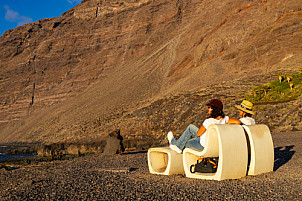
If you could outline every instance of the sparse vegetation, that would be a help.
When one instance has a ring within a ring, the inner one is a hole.
[[[278,75],[278,79],[275,80],[266,84],[263,84],[256,87],[251,90],[249,94],[244,95],[244,98],[254,103],[269,102],[283,102],[298,99],[302,94],[302,71],[300,72],[295,73],[292,75],[286,75],[287,79],[280,79],[280,72]]]

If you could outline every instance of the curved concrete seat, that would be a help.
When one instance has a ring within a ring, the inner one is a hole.
[[[244,130],[242,126],[238,125],[210,125],[208,129],[207,134],[205,149],[202,151],[195,150],[190,148],[185,148],[183,152],[183,160],[184,170],[187,177],[193,178],[214,180],[235,179],[240,178],[246,176],[247,168],[248,157],[247,144]],[[201,157],[219,157],[218,167],[216,173],[190,173],[190,167],[192,164],[196,164],[197,159]]]
[[[148,149],[148,165],[150,173],[155,174],[169,175],[176,174],[184,174],[183,164],[182,155],[172,150],[168,147],[159,147],[157,148],[152,148]]]
[[[248,171],[248,175],[255,175],[268,172],[273,171],[274,161],[274,150],[273,143],[270,131],[268,127],[265,125],[262,124],[258,125],[244,125],[243,128],[245,129],[249,142],[249,152],[251,157],[250,162],[249,170]]]

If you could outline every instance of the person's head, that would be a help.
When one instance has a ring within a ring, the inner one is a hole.
[[[223,118],[225,115],[223,111],[223,105],[221,101],[217,99],[213,99],[205,105],[209,106],[208,107],[209,117],[214,118],[218,118],[216,117],[221,116]]]
[[[246,100],[243,100],[241,104],[239,105],[234,106],[239,110],[239,111],[240,116],[246,117],[250,117],[254,114],[253,109],[253,104],[250,102]]]

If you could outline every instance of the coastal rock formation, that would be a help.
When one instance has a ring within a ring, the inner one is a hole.
[[[73,142],[97,138],[119,128],[129,144],[135,145],[134,139],[141,140],[149,146],[163,137],[168,128],[181,129],[193,118],[198,124],[205,115],[198,109],[200,105],[213,96],[222,98],[226,103],[233,104],[244,91],[274,78],[277,71],[298,71],[302,66],[302,7],[300,2],[295,0],[278,0],[274,1],[258,0],[185,1],[181,0],[130,0],[118,1],[84,0],[80,4],[56,18],[44,19],[6,31],[0,39],[0,142],[41,142],[48,143]],[[170,102],[170,114],[177,110],[175,120],[161,107]],[[218,87],[230,86],[234,88],[227,97]],[[179,97],[192,96],[188,103],[174,101]],[[153,105],[153,113],[143,113]],[[237,79],[237,85],[231,84]],[[241,89],[235,89],[241,84]],[[279,127],[275,125],[270,128]]]
[[[85,141],[86,142],[68,143],[56,143],[48,145],[37,145],[36,150],[38,156],[43,157],[54,157],[58,158],[63,157],[67,155],[74,155],[79,156],[87,154],[98,154],[102,153],[107,155],[111,155],[121,153],[125,150],[123,143],[123,138],[120,134],[120,130],[116,130],[105,136],[101,139],[96,140],[98,141],[93,142],[89,142]]]

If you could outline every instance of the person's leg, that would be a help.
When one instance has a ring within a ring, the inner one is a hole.
[[[205,148],[200,144],[200,138],[198,137],[199,138],[195,138],[191,139],[186,143],[185,148],[193,148],[201,151]]]
[[[186,144],[192,137],[197,138],[198,138],[197,133],[199,129],[199,128],[192,124],[191,123],[183,133],[179,139],[177,141],[174,137],[171,141],[171,144],[174,145],[176,145],[179,149],[183,150]]]

